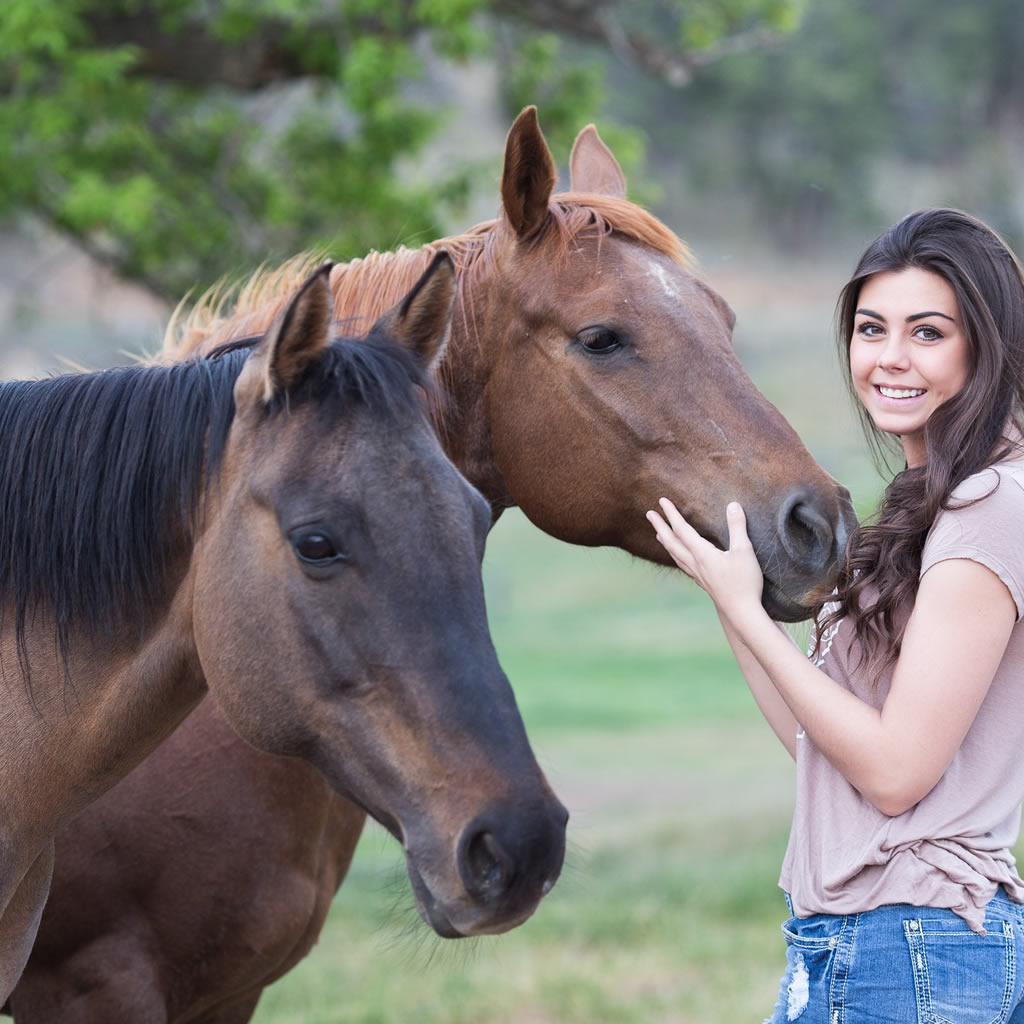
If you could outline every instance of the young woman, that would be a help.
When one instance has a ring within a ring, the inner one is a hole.
[[[797,791],[793,825],[780,879],[793,915],[784,926],[788,961],[773,1022],[852,1024],[888,1022],[1024,1024],[1024,887],[1011,852],[1019,833],[1024,785],[1024,412],[1024,271],[994,231],[963,212],[937,208],[910,215],[870,244],[838,300],[837,321],[842,359],[870,441],[898,440],[907,464],[888,487],[876,515],[853,533],[834,593],[821,603],[809,658],[804,656],[760,607],[762,581],[739,504],[727,506],[730,546],[725,552],[702,540],[667,499],[647,516],[673,559],[711,596],[734,654],[764,715],[797,763]]]

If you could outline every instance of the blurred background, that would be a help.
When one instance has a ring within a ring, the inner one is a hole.
[[[831,329],[834,298],[866,242],[899,216],[923,205],[958,205],[986,219],[1018,250],[1024,242],[1024,14],[1013,0],[285,0],[4,0],[0,5],[0,377],[27,377],[71,367],[100,368],[158,348],[168,315],[185,296],[313,247],[343,259],[453,234],[496,214],[504,135],[519,109],[533,102],[563,176],[577,130],[593,121],[627,172],[631,194],[689,242],[703,275],[737,310],[736,349],[755,382],[784,413],[822,464],[849,486],[862,513],[876,502],[883,480],[866,455],[838,374]],[[532,921],[509,935],[471,944],[441,944],[411,925],[411,905],[396,845],[370,827],[317,950],[265,996],[256,1020],[526,1024],[759,1020],[770,1013],[783,964],[777,875],[791,814],[792,765],[760,719],[726,651],[707,601],[679,575],[636,563],[618,552],[573,549],[549,540],[513,511],[492,531],[485,568],[493,633],[544,765],[573,816],[567,873]]]

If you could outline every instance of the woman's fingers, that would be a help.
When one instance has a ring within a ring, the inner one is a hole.
[[[646,514],[647,519],[655,527],[656,537],[679,567],[689,574],[689,554],[686,548],[680,541],[667,522],[656,512],[652,510]]]
[[[660,511],[647,511],[647,518],[655,528],[657,538],[678,566],[712,597],[726,613],[753,598],[759,603],[763,584],[763,577],[747,532],[744,510],[737,502],[730,502],[726,508],[728,547],[725,551],[700,536],[668,499],[659,499]]]
[[[696,530],[686,521],[673,502],[666,498],[660,498],[659,503],[663,514],[674,532],[685,542],[692,545],[693,541],[701,539]]]
[[[743,545],[751,546],[746,527],[745,513],[741,505],[734,501],[728,503],[726,510],[727,527],[729,538],[729,550],[734,550]]]

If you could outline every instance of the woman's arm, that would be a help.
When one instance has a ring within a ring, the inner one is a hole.
[[[979,563],[962,559],[940,562],[923,576],[888,695],[880,712],[840,686],[813,665],[771,621],[759,603],[763,580],[746,531],[742,510],[733,502],[727,511],[730,533],[730,549],[723,552],[701,538],[668,502],[663,502],[664,520],[656,513],[648,514],[662,542],[678,564],[708,592],[739,643],[748,650],[809,737],[852,785],[886,814],[896,815],[910,808],[934,786],[948,766],[979,709],[1007,645],[1017,614],[1012,597],[997,576]]]
[[[799,728],[799,723],[777,689],[754,656],[739,637],[727,619],[719,615],[724,633],[736,659],[738,665],[759,708],[772,729],[794,759],[796,755],[796,735]],[[788,638],[788,633],[783,626],[775,624]]]

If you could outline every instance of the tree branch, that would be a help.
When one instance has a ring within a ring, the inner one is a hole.
[[[212,33],[208,23],[192,19],[186,20],[173,32],[167,31],[157,12],[143,8],[136,13],[109,16],[96,12],[87,15],[87,23],[97,45],[105,48],[131,44],[139,50],[139,59],[133,69],[133,74],[179,81],[194,86],[223,85],[242,91],[254,91],[275,82],[304,76],[310,73],[298,56],[282,44],[291,27],[288,22],[277,20],[262,21],[254,33],[244,39],[228,43]]]
[[[593,3],[577,0],[493,0],[492,9],[496,15],[519,19],[537,27],[559,32],[603,46],[622,60],[635,65],[675,88],[689,83],[697,71],[726,56],[777,44],[782,40],[781,34],[767,27],[760,27],[726,36],[710,47],[687,51],[680,47],[666,46],[662,40],[624,28],[617,13],[618,3]]]
[[[170,32],[157,13],[143,8],[136,13],[111,16],[94,13],[87,15],[89,28],[99,46],[135,45],[141,54],[133,73],[183,82],[194,86],[223,85],[241,91],[254,91],[276,82],[303,77],[313,73],[298,47],[284,44],[296,26],[282,19],[261,21],[252,34],[242,40],[227,42],[217,36],[207,22],[191,18]],[[589,0],[492,0],[489,11],[498,18],[507,18],[603,46],[623,60],[636,65],[674,87],[685,86],[698,70],[725,56],[778,43],[781,37],[776,31],[762,27],[729,35],[710,47],[691,51],[665,44],[665,40],[628,29],[622,24],[619,2],[594,3]],[[356,27],[326,16],[303,27],[309,37],[322,33],[335,37],[348,36]],[[382,35],[393,32],[377,22],[358,25],[358,31]],[[402,33],[411,36],[418,28],[410,10],[402,19]]]

